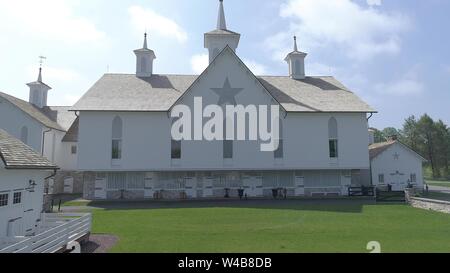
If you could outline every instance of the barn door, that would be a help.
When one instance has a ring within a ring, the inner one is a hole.
[[[205,177],[203,180],[203,197],[212,197],[213,195],[213,187],[214,177]]]
[[[106,178],[97,178],[95,182],[95,190],[94,195],[95,199],[106,199],[106,191],[107,183]]]
[[[145,174],[145,179],[144,194],[144,198],[153,198],[154,196],[155,191],[154,186],[155,180],[154,182],[155,174],[150,172]]]
[[[64,193],[71,194],[73,193],[73,187],[74,181],[73,177],[68,177],[64,179]]]
[[[302,196],[305,194],[304,177],[303,173],[299,171],[296,171],[295,174],[295,195],[298,196]]]

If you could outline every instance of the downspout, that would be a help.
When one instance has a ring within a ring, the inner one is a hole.
[[[41,151],[42,149],[41,155],[44,156],[44,152],[45,138],[46,133],[48,133],[52,131],[52,129],[47,129],[49,130],[45,130],[43,133],[42,138],[42,146]]]
[[[370,156],[369,154],[369,159],[370,175],[370,185],[372,186],[374,185],[373,182],[372,164],[372,159],[371,161]],[[367,122],[369,122],[369,121],[372,117],[374,113],[370,113],[370,115],[367,119]]]

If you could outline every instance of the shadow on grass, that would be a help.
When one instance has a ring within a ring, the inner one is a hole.
[[[199,208],[237,208],[260,209],[300,210],[324,211],[350,213],[361,213],[364,205],[376,205],[375,200],[365,199],[332,199],[310,200],[295,199],[281,200],[235,200],[200,200],[178,201],[118,201],[114,202],[108,201],[92,201],[86,206],[108,210],[129,210],[152,209],[176,209]]]

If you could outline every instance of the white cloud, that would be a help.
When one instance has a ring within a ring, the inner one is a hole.
[[[151,34],[155,33],[162,36],[167,37],[172,37],[179,41],[183,43],[187,40],[188,36],[185,30],[181,27],[173,20],[156,13],[155,11],[138,6],[131,6],[128,10],[129,14],[131,18],[131,22],[133,26],[137,31],[142,32],[146,30]]]
[[[420,70],[418,66],[415,66],[397,80],[393,81],[389,83],[382,83],[375,85],[375,91],[380,94],[394,95],[401,96],[418,95],[422,94],[425,90],[425,86],[419,78],[419,74]]]
[[[98,30],[93,22],[84,17],[76,15],[74,12],[75,7],[78,2],[73,0],[41,0],[37,1],[17,0],[12,1],[0,1],[0,18],[2,18],[2,23],[0,29],[5,29],[11,32],[37,36],[70,44],[74,44],[89,43],[89,45],[95,45],[105,41],[106,34]]]
[[[329,66],[325,64],[319,63],[311,63],[307,65],[307,71],[308,75],[315,76],[331,76],[335,74],[336,73],[336,69],[333,67]]]
[[[367,4],[370,6],[381,6],[382,4],[382,0],[367,0]]]
[[[208,54],[200,54],[192,56],[191,61],[191,68],[194,74],[201,74],[207,67],[209,63],[209,58]]]
[[[243,59],[243,61],[246,65],[253,73],[254,74],[258,76],[267,74],[267,67],[264,65],[248,59]]]
[[[290,26],[288,31],[281,32],[268,38],[265,44],[275,52],[275,57],[278,59],[292,50],[292,35],[297,34],[301,48],[338,48],[343,50],[351,59],[364,60],[383,53],[395,54],[399,52],[401,47],[400,34],[406,31],[410,26],[410,19],[401,14],[384,13],[376,9],[361,6],[350,0],[331,1],[327,0],[290,0],[286,3],[281,5],[280,16],[290,20]]]

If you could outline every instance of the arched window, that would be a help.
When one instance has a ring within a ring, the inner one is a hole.
[[[146,71],[147,73],[147,61],[145,57],[142,57],[141,60],[141,72],[145,73]]]
[[[331,118],[330,119],[328,124],[329,140],[329,154],[330,158],[338,158],[338,129],[337,120],[333,117]]]
[[[226,159],[232,159],[233,157],[233,151],[234,149],[233,140],[227,140],[227,122],[232,122],[227,118],[225,118],[223,124],[224,124],[223,131],[224,138],[223,139],[223,158]]]
[[[123,128],[122,119],[118,116],[114,118],[112,125],[112,159],[117,160],[122,158],[122,138]]]
[[[281,118],[279,121],[279,144],[278,148],[274,153],[275,160],[276,159],[282,159],[284,156],[284,152],[283,129],[283,122]]]
[[[28,128],[25,126],[24,125],[21,129],[21,134],[20,138],[23,143],[28,144]]]

